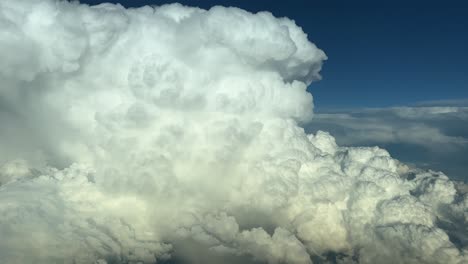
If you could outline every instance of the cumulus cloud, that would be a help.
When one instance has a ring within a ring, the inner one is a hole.
[[[320,79],[319,73],[325,54],[307,39],[307,35],[290,19],[273,17],[268,11],[254,14],[235,8],[214,7],[209,10],[173,5],[129,9],[109,4],[90,6],[60,1],[0,1],[0,122],[0,237],[0,263],[146,263],[171,262],[194,263],[392,263],[466,263],[467,240],[465,236],[467,197],[464,185],[454,183],[445,174],[409,168],[391,157],[386,150],[375,147],[339,147],[331,135],[321,131],[308,135],[300,125],[311,120],[313,113],[312,95],[305,90],[312,81]]]

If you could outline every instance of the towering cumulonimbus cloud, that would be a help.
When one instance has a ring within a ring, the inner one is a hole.
[[[312,96],[305,89],[311,82],[320,78],[319,72],[326,55],[307,39],[307,35],[290,19],[273,17],[268,11],[254,14],[235,8],[213,7],[209,11],[177,4],[129,9],[110,4],[87,6],[73,1],[0,1],[0,240],[0,263],[7,263],[320,263],[466,263],[468,239],[466,233],[468,199],[465,184],[453,182],[442,173],[411,168],[391,158],[387,151],[377,148],[339,147],[329,133],[306,134],[300,125],[311,121],[313,110]]]

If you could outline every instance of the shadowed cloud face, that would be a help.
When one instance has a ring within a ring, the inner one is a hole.
[[[109,4],[90,6],[67,2],[18,0],[0,2],[0,156],[0,263],[292,263],[466,263],[467,240],[465,232],[467,200],[465,184],[451,181],[445,174],[409,167],[392,158],[386,150],[376,147],[339,147],[330,133],[319,131],[309,135],[299,124],[308,124],[313,118],[312,96],[305,88],[320,77],[319,72],[326,57],[291,19],[273,17],[268,11],[254,14],[235,8],[215,7],[209,10],[182,6],[178,4],[131,9]]]

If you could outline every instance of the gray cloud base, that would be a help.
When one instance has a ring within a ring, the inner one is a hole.
[[[387,151],[374,147],[339,147],[332,136],[324,131],[308,135],[297,123],[307,123],[312,117],[312,96],[305,90],[309,83],[320,78],[318,73],[326,57],[290,19],[278,19],[266,12],[254,14],[235,8],[215,7],[209,10],[172,5],[131,9],[109,4],[90,6],[58,1],[20,1],[0,1],[0,123],[0,237],[0,263],[149,263],[170,261],[215,263],[221,260],[231,263],[259,262],[276,263],[461,263],[467,262],[465,237],[467,197],[462,185],[457,185],[442,173],[412,169],[390,157]]]

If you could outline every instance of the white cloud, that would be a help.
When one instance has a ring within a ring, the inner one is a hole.
[[[466,179],[465,162],[462,157],[466,155],[468,148],[468,108],[464,106],[439,106],[422,106],[343,110],[333,111],[316,114],[314,120],[306,127],[306,131],[311,132],[318,130],[328,130],[337,138],[337,143],[349,146],[376,145],[388,148],[396,157],[406,162],[410,162],[425,167],[444,171],[453,177],[461,180]]]
[[[317,114],[315,121],[310,125],[319,127],[328,125],[343,127],[342,131],[348,130],[353,130],[353,133],[348,133],[339,139],[345,144],[352,144],[370,142],[386,143],[390,142],[394,143],[399,142],[411,143],[428,148],[447,148],[468,145],[468,140],[462,135],[451,135],[442,130],[447,128],[447,122],[459,122],[468,119],[468,107],[398,107],[394,108],[385,108],[367,109],[347,111],[342,113],[338,112]]]
[[[308,135],[297,125],[312,118],[312,96],[306,92],[306,85],[320,77],[318,73],[326,57],[290,19],[276,19],[269,13],[252,14],[239,9],[217,7],[207,10],[176,5],[130,9],[108,4],[91,7],[66,1],[1,1],[0,62],[0,128],[0,237],[0,263],[151,263],[170,258],[185,259],[193,263],[205,257],[200,252],[210,252],[211,262],[220,256],[239,262],[246,256],[252,261],[272,263],[352,262],[371,263],[395,259],[403,262],[462,263],[466,261],[466,239],[451,234],[462,232],[467,220],[460,217],[468,200],[444,174],[411,169],[395,160],[384,149],[339,147],[332,136],[324,132]],[[438,218],[454,225],[439,225]]]

